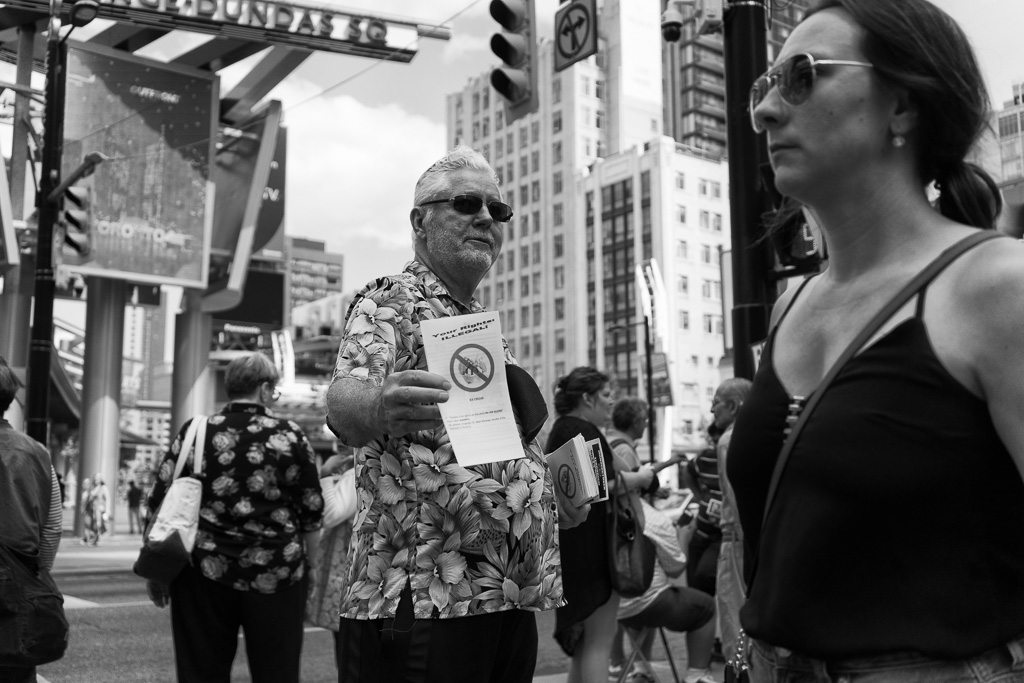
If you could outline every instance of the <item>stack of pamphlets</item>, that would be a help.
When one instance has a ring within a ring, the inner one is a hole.
[[[582,435],[578,434],[546,457],[556,486],[560,489],[565,498],[569,499],[577,508],[589,503],[600,502],[608,499],[608,490],[607,477],[600,440],[585,441]]]

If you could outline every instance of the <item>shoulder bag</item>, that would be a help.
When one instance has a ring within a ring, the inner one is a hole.
[[[30,667],[48,663],[60,659],[68,647],[69,627],[63,608],[63,597],[48,571],[39,564],[38,558],[24,555],[0,543],[0,667]]]
[[[625,491],[625,483],[621,474],[616,474],[617,488],[609,497],[608,546],[612,588],[622,597],[639,597],[651,586],[656,558],[656,547],[643,533],[643,513],[639,496]]]
[[[133,568],[134,572],[143,578],[169,584],[174,580],[185,566],[190,564],[197,531],[199,511],[201,503],[202,483],[196,476],[180,477],[190,452],[194,452],[192,475],[201,475],[207,420],[206,416],[197,416],[190,425],[183,440],[170,486],[153,520],[145,533],[143,546]]]
[[[834,363],[812,394],[788,434],[775,465],[769,485],[761,526],[762,530],[767,523],[781,477],[798,436],[827,389],[845,365],[881,328],[885,323],[957,258],[980,243],[1004,236],[993,230],[980,230],[946,249],[907,284],[873,317],[853,340]],[[740,673],[745,673],[748,668],[748,639],[745,633],[741,630],[736,656],[727,664]],[[753,556],[748,587],[748,597],[758,565],[759,552]]]

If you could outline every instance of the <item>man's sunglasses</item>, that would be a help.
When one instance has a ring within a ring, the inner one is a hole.
[[[457,212],[468,215],[476,215],[484,204],[484,199],[474,195],[457,195],[447,199],[440,199],[423,202],[420,205],[426,205],[451,202]],[[502,223],[508,222],[513,217],[513,211],[511,207],[501,202],[492,201],[487,203],[489,213],[494,221]]]
[[[765,98],[773,87],[777,86],[784,101],[793,106],[800,106],[808,100],[813,90],[818,73],[816,68],[823,65],[830,66],[850,66],[873,67],[871,63],[845,60],[818,60],[808,53],[798,53],[770,69],[756,80],[751,88],[749,96],[749,111],[754,132],[763,133],[764,128],[755,117],[755,109]]]

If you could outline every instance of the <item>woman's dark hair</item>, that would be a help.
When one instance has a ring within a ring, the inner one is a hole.
[[[964,160],[975,142],[989,124],[989,97],[972,47],[959,25],[946,13],[926,0],[817,0],[806,16],[831,8],[842,8],[867,32],[862,49],[879,77],[890,84],[906,89],[918,113],[918,125],[912,134],[917,140],[918,167],[924,183],[934,181],[940,191],[939,208],[941,214],[953,220],[981,228],[993,228],[1002,205],[997,186],[984,170]]]
[[[8,364],[5,358],[0,355],[0,416],[5,413],[13,401],[19,388],[20,383],[12,368]]]
[[[554,403],[555,410],[560,415],[568,414],[578,406],[584,395],[596,392],[602,389],[610,380],[609,376],[592,367],[582,366],[573,369],[567,376],[561,378],[556,384]]]

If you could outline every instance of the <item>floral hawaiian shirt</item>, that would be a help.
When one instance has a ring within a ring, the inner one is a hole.
[[[564,605],[558,544],[557,513],[550,474],[537,441],[522,440],[523,458],[462,468],[443,427],[401,436],[384,435],[357,451],[358,511],[354,519],[347,590],[341,606],[341,617],[361,619],[393,618],[402,589],[410,583],[416,618],[451,618],[516,609],[539,611]],[[350,308],[334,378],[350,377],[381,386],[387,374],[404,370],[427,369],[419,321],[479,312],[484,309],[473,299],[468,308],[454,299],[431,271],[413,260],[400,275],[380,278],[360,292]],[[516,363],[505,343],[505,364]]]
[[[182,476],[197,476],[203,483],[198,531],[192,561],[205,577],[241,591],[276,593],[302,579],[305,573],[305,556],[301,534],[321,528],[323,501],[314,451],[297,423],[275,417],[262,405],[245,402],[232,402],[208,419],[202,470],[199,475],[192,475],[192,458],[184,467]],[[191,421],[186,421],[160,464],[155,484],[148,503],[150,511],[157,510],[171,481],[184,436]]]

